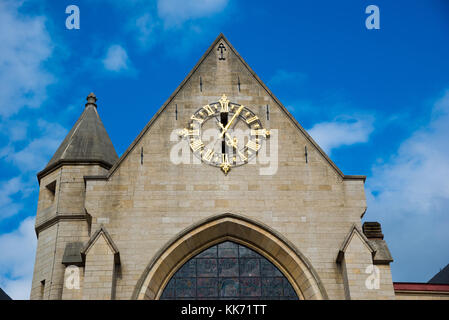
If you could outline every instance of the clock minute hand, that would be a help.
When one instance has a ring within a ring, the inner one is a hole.
[[[244,107],[242,104],[237,111],[223,130],[220,136],[220,138],[223,138],[224,134],[226,133],[232,123],[235,119],[235,118],[239,116]]]

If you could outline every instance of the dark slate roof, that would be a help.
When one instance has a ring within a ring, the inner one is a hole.
[[[12,300],[4,291],[0,288],[0,300]]]
[[[82,250],[84,246],[83,242],[70,242],[66,244],[66,245],[62,261],[62,264],[69,265],[78,265],[78,266],[82,265],[83,261],[81,254],[81,250]]]
[[[448,265],[437,273],[433,278],[428,281],[428,283],[435,284],[449,284],[449,263]]]
[[[117,154],[109,137],[97,112],[96,97],[92,92],[87,98],[87,103],[84,111],[57,150],[43,171],[45,171],[62,160],[73,162],[82,161],[96,161],[103,162],[110,166],[114,164],[118,158]]]

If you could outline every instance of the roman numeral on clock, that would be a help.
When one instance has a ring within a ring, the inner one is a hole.
[[[260,148],[261,146],[255,142],[253,141],[249,141],[246,146],[247,146],[247,148],[257,152]]]
[[[200,140],[193,140],[190,144],[191,147],[194,152],[195,152],[203,147],[204,147],[204,143]]]
[[[204,108],[203,109],[207,111],[208,115],[208,116],[212,116],[215,112],[213,110],[210,106],[211,105],[206,105],[202,107]]]
[[[222,154],[222,164],[224,164],[229,165],[229,161],[228,154]]]
[[[181,136],[185,137],[190,136],[199,136],[199,134],[200,134],[198,129],[183,129],[178,133],[180,137]]]
[[[257,121],[259,118],[256,116],[253,117],[246,120],[247,125],[248,124],[252,124],[250,123]]]
[[[238,150],[239,151],[237,151],[240,158],[243,162],[246,162],[248,159],[242,152]]]
[[[191,118],[191,120],[198,121],[201,125],[204,121],[204,119],[198,118],[194,116],[196,115],[192,115]]]
[[[215,152],[213,150],[209,149],[208,149],[204,155],[203,158],[204,159],[207,161],[211,161],[213,157]]]
[[[222,105],[221,103],[221,108],[220,112],[223,113],[228,113],[229,111],[229,104],[227,103],[223,103]]]
[[[261,136],[265,137],[269,136],[269,132],[265,129],[255,129],[257,130],[252,129],[251,132],[251,136]]]

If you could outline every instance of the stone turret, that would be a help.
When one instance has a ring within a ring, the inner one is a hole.
[[[38,239],[38,243],[31,295],[31,299],[61,299],[63,295],[63,287],[65,266],[64,255],[65,251],[87,241],[90,237],[89,214],[85,209],[84,203],[85,187],[84,176],[91,175],[104,175],[112,166],[118,158],[117,154],[100,118],[97,110],[96,97],[92,92],[87,98],[87,102],[84,110],[45,168],[37,175],[40,185],[38,206],[36,220],[36,232]],[[47,265],[55,265],[49,269]]]

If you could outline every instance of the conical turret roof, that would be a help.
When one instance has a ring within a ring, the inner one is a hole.
[[[75,124],[57,150],[47,165],[45,169],[38,174],[39,178],[63,162],[97,162],[102,164],[107,167],[111,167],[115,163],[118,158],[117,154],[97,111],[97,107],[96,103],[97,99],[92,92],[87,98],[87,103],[83,112]]]

